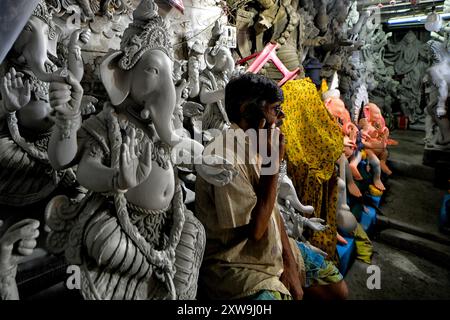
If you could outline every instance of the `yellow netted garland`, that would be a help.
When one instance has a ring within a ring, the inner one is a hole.
[[[287,154],[290,162],[294,165],[303,162],[307,163],[319,181],[321,182],[329,180],[334,170],[335,162],[341,155],[343,150],[343,136],[339,127],[336,122],[326,109],[314,84],[308,77],[307,79],[289,81],[282,87],[285,99],[283,106],[283,110],[286,115],[282,129],[288,143]]]
[[[286,155],[288,162],[288,173],[293,182],[300,200],[305,204],[311,205],[315,208],[314,216],[324,219],[329,226],[325,231],[310,233],[306,229],[304,234],[308,237],[310,242],[327,253],[329,259],[336,263],[339,261],[336,249],[337,239],[336,209],[337,203],[337,176],[335,170],[335,162],[341,156],[343,149],[343,136],[339,127],[322,102],[320,95],[310,78],[289,81],[282,87],[285,98],[283,109],[286,115],[282,129],[287,141]]]

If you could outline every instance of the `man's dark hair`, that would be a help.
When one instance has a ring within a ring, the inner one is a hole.
[[[245,74],[231,79],[225,88],[225,108],[230,121],[237,122],[242,118],[240,107],[245,104],[249,106],[249,112],[251,107],[256,113],[264,107],[264,104],[268,103],[283,102],[284,99],[282,91],[274,81],[264,76],[251,73],[245,73]]]

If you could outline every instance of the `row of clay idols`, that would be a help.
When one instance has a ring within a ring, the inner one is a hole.
[[[29,205],[47,199],[55,190],[64,194],[50,200],[46,209],[46,225],[51,230],[46,239],[46,249],[55,253],[66,253],[67,263],[82,266],[83,276],[92,284],[82,289],[83,297],[90,299],[194,298],[205,240],[203,225],[185,208],[179,180],[173,167],[173,155],[181,155],[191,163],[199,163],[194,170],[213,183],[227,183],[235,173],[220,161],[210,166],[201,161],[203,146],[173,128],[172,119],[175,107],[180,103],[182,87],[175,87],[172,76],[172,50],[165,23],[158,14],[157,7],[151,0],[143,0],[134,12],[133,23],[125,30],[120,49],[104,55],[100,70],[101,79],[110,99],[102,111],[83,120],[81,107],[83,92],[80,81],[83,76],[83,62],[80,54],[81,46],[89,40],[89,33],[75,31],[69,46],[69,60],[66,69],[59,69],[48,59],[46,46],[51,16],[44,1],[40,2],[15,44],[7,64],[9,70],[2,79],[2,117],[8,133],[0,138],[2,177],[0,184],[3,205]],[[2,241],[1,266],[3,297],[17,297],[15,283],[11,280],[15,274],[16,261],[11,255],[14,242],[25,248],[17,254],[29,253],[36,244],[34,233],[14,232],[17,225],[8,229]],[[184,244],[185,239],[192,239],[193,243]],[[28,228],[36,229],[35,221]],[[106,284],[103,280],[106,276],[110,279]],[[73,228],[82,232],[70,232]]]
[[[50,199],[45,211],[45,225],[50,231],[46,238],[46,249],[55,254],[65,253],[68,264],[80,265],[85,280],[81,293],[86,299],[122,299],[195,298],[198,274],[205,246],[205,232],[202,225],[184,205],[180,176],[184,170],[195,172],[211,184],[224,186],[237,174],[231,163],[213,157],[207,161],[202,157],[203,145],[173,127],[173,113],[182,104],[186,82],[176,87],[173,81],[173,65],[171,48],[164,22],[158,14],[156,5],[150,0],[143,0],[134,12],[133,23],[125,30],[120,50],[111,51],[103,57],[100,69],[101,80],[110,98],[100,112],[83,119],[83,90],[80,84],[83,74],[83,63],[79,50],[91,38],[88,32],[75,31],[70,39],[67,69],[58,69],[48,58],[46,48],[50,15],[44,1],[40,3],[19,37],[7,62],[8,71],[1,80],[2,98],[2,120],[7,134],[0,137],[1,162],[0,197],[2,205],[25,206]],[[1,298],[19,298],[14,280],[18,258],[31,253],[36,244],[38,221],[26,220],[8,228],[1,239],[0,256]],[[301,206],[290,182],[280,198],[290,201],[297,210],[310,213],[313,208]],[[313,220],[306,224],[316,230],[322,229],[320,222]],[[223,91],[224,83],[218,88],[214,78],[209,78],[213,90]],[[218,51],[219,65],[227,65],[227,58]],[[210,103],[216,102],[223,97],[214,91]],[[177,161],[177,156],[185,160],[194,167]],[[56,191],[62,195],[49,198]],[[182,171],[174,170],[174,162]]]
[[[69,170],[59,172],[51,167],[47,150],[50,136],[55,123],[55,115],[50,102],[51,95],[49,92],[50,82],[54,81],[65,84],[67,75],[70,71],[72,81],[79,83],[84,76],[84,66],[81,57],[81,49],[89,41],[91,36],[90,31],[76,30],[71,34],[67,49],[67,63],[65,69],[59,69],[52,59],[55,55],[54,48],[54,27],[51,10],[47,6],[45,1],[40,1],[1,66],[3,73],[0,79],[0,91],[1,97],[0,106],[1,136],[0,140],[1,158],[0,205],[17,207],[31,205],[47,198],[61,183],[68,184],[73,177],[73,171]],[[58,101],[62,104],[67,102]]]
[[[356,221],[347,204],[346,193],[346,188],[354,197],[362,197],[362,194],[354,180],[363,180],[358,168],[358,166],[362,158],[361,152],[365,152],[368,164],[372,170],[373,184],[380,192],[384,191],[385,187],[381,180],[381,171],[391,176],[392,172],[388,167],[386,163],[388,156],[387,146],[397,144],[397,142],[389,138],[389,129],[386,127],[384,119],[378,106],[373,103],[366,103],[363,109],[363,116],[357,125],[352,122],[349,112],[340,98],[340,93],[335,83],[332,87],[322,95],[325,106],[341,128],[344,141],[344,148],[343,153],[338,162],[340,173],[338,178],[339,194],[338,209],[337,214],[338,226],[343,232],[348,233],[352,231],[356,228]]]

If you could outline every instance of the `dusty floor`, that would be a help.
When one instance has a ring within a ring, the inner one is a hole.
[[[380,289],[376,289],[368,290],[367,285],[368,278],[374,273],[367,271],[368,264],[363,263],[359,261],[355,261],[346,276],[345,279],[349,288],[349,299],[356,300],[405,300],[416,299],[420,300],[439,299],[450,299],[450,269],[435,264],[412,253],[394,248],[381,242],[373,241],[374,255],[372,259],[372,264],[380,267]],[[373,283],[370,279],[368,283]]]
[[[403,176],[394,176],[389,179],[388,183],[389,187],[389,191],[386,195],[385,200],[381,207],[382,212],[389,218],[394,218],[407,223],[411,223],[422,228],[427,231],[433,233],[439,233],[438,228],[438,221],[442,200],[446,191],[435,188],[431,182]]]

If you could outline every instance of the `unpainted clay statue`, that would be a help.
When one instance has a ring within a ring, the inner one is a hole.
[[[289,200],[278,198],[278,207],[282,216],[288,236],[292,238],[305,243],[309,248],[327,258],[327,253],[313,245],[303,236],[304,227],[306,226],[315,232],[323,231],[329,226],[322,224],[326,221],[320,218],[307,218],[300,215],[298,211],[293,207]]]
[[[189,92],[189,97],[194,98],[198,96],[200,92],[200,79],[201,57],[204,53],[201,43],[199,41],[195,41],[190,48],[189,54],[188,65],[188,70]]]
[[[36,240],[39,235],[39,221],[32,219],[25,219],[9,227],[3,235],[0,235],[0,300],[19,300],[19,293],[15,279],[18,265],[24,257],[31,255],[36,245]],[[3,223],[0,219],[0,228]]]
[[[341,81],[340,88],[343,93],[342,98],[346,105],[350,107],[351,114],[355,114],[355,100],[357,100],[358,91],[360,91],[361,87],[365,87],[370,92],[374,91],[379,85],[379,75],[384,72],[384,64],[379,55],[384,53],[384,49],[378,51],[376,42],[378,41],[377,35],[380,35],[380,32],[375,32],[377,29],[377,15],[375,9],[370,9],[357,15],[357,20],[348,31],[348,41],[352,43],[351,47],[347,48],[347,56],[340,73]],[[382,65],[379,64],[381,59]],[[381,47],[383,49],[384,43]]]
[[[384,32],[381,24],[377,24],[373,29],[364,28],[364,39],[366,39],[364,46],[361,48],[362,66],[370,66],[370,73],[366,73],[369,75],[372,74],[376,84],[376,86],[365,85],[369,92],[370,100],[377,104],[382,110],[384,115],[389,118],[393,118],[392,111],[392,104],[397,94],[397,89],[399,85],[399,82],[393,79],[395,72],[393,66],[386,66],[384,60],[385,52],[385,48],[389,38],[392,36],[392,32],[388,33]]]
[[[326,39],[323,37],[319,36],[320,30],[315,26],[314,21],[314,17],[308,9],[300,4],[298,12],[299,19],[298,30],[298,38],[297,46],[299,53],[299,57],[302,64],[308,55],[314,59],[314,48],[319,47],[325,43]]]
[[[254,27],[255,36],[254,47],[256,47],[256,51],[259,52],[263,50],[264,46],[264,33],[272,27],[279,8],[279,1],[268,0],[266,6],[263,6],[263,10],[257,8],[258,14]]]
[[[296,191],[291,179],[287,175],[287,166],[285,160],[281,165],[279,177],[278,188],[278,197],[286,201],[289,201],[293,208],[299,212],[305,214],[309,216],[314,212],[314,208],[311,206],[306,206],[302,204],[298,198]]]
[[[339,54],[336,53],[332,54],[327,54],[323,62],[323,67],[322,67],[320,75],[321,77],[331,81],[335,73],[342,69],[342,56]]]
[[[357,22],[353,25],[349,32],[349,38],[350,40],[355,42],[359,40],[359,36],[362,29],[364,25],[367,21],[369,17],[373,14],[373,10],[367,10],[363,12],[362,12],[359,17]]]
[[[174,129],[185,132],[185,136],[190,137],[188,130],[184,126],[185,117],[188,124],[189,122],[188,129],[194,130],[194,137],[202,137],[201,119],[204,108],[202,104],[192,101],[187,101],[188,98],[194,98],[198,96],[200,91],[200,54],[202,54],[200,42],[196,41],[190,49],[189,61],[183,60],[184,61],[176,60],[174,62],[174,82],[182,81],[186,85],[186,89],[178,90],[181,94],[174,112]],[[187,72],[187,81],[183,78]]]
[[[297,1],[288,0],[284,1],[280,1],[278,9],[271,28],[265,34],[271,33],[270,42],[274,42],[280,44],[277,55],[286,68],[290,70],[300,69],[299,73],[302,78],[303,70],[301,62],[302,55],[299,50],[303,44],[299,44],[299,30],[300,16],[297,10]],[[268,64],[263,68],[267,71],[266,75],[273,80],[278,81],[282,79],[284,75],[280,72],[276,66],[272,64]]]
[[[426,147],[435,148],[450,148],[450,121],[447,112],[448,82],[450,78],[450,55],[444,43],[434,40],[429,40],[428,44],[431,50],[434,64],[429,68],[427,73],[424,78],[425,93],[427,104],[425,110],[427,115],[425,124],[426,134],[425,141]]]
[[[346,20],[344,25],[345,31],[352,30],[353,26],[359,21],[360,14],[358,10],[357,9],[357,1],[352,1]]]
[[[52,230],[47,239],[48,248],[57,253],[64,253],[69,263],[80,265],[82,281],[81,294],[87,299],[192,299],[196,297],[197,280],[205,243],[205,236],[203,226],[184,205],[180,185],[173,165],[187,155],[190,161],[202,154],[203,146],[193,140],[181,136],[173,129],[172,117],[177,101],[177,92],[172,80],[172,51],[165,21],[158,14],[158,9],[152,0],[143,0],[135,10],[133,22],[124,32],[120,50],[107,53],[101,65],[101,78],[111,100],[99,114],[92,116],[80,126],[79,106],[82,89],[70,73],[63,81],[53,82],[50,89],[54,94],[51,103],[56,112],[57,126],[51,137],[49,155],[52,165],[56,168],[63,168],[78,162],[77,180],[90,191],[90,195],[75,203],[63,196],[55,197],[47,207],[47,224]]]
[[[321,47],[323,53],[329,54],[331,53],[336,54],[340,54],[342,59],[345,59],[346,51],[357,49],[360,45],[357,41],[350,41],[347,35],[348,29],[346,25],[346,20],[351,4],[349,0],[327,0],[318,2],[316,2],[319,9],[315,19],[317,27],[321,30],[321,34],[325,39],[324,43]],[[325,57],[320,60],[325,62]]]
[[[450,79],[450,55],[445,48],[441,48],[439,54],[435,52],[434,54],[436,62],[433,66],[428,69],[427,71],[431,78],[434,84],[439,90],[439,98],[437,103],[436,114],[437,117],[443,117],[447,114],[446,101],[447,103],[448,94]],[[437,51],[439,49],[435,48],[433,51]]]
[[[280,166],[280,170],[278,184],[278,206],[282,215],[289,236],[300,241],[306,242],[309,247],[315,251],[325,256],[328,255],[318,248],[313,246],[304,238],[303,233],[304,225],[315,231],[324,231],[328,226],[323,224],[325,220],[318,218],[308,218],[301,215],[302,214],[309,216],[313,213],[314,209],[312,206],[306,206],[301,203],[297,195],[291,179],[287,175],[287,165],[284,160]]]
[[[433,84],[430,78],[427,75],[424,80],[425,92],[425,96],[428,102],[425,108],[427,115],[425,124],[426,134],[424,140],[426,147],[435,148],[450,148],[450,122],[448,117],[438,117],[436,113],[437,104],[439,99],[439,91],[437,87]]]
[[[430,63],[430,56],[428,46],[417,38],[413,31],[409,31],[399,43],[388,43],[386,49],[385,60],[386,64],[393,65],[396,76],[402,76],[401,82],[398,88],[398,97],[400,101],[400,106],[404,115],[408,116],[411,123],[416,123],[421,121],[424,117],[423,110],[420,109],[421,91],[422,80]]]
[[[51,59],[56,60],[55,44],[56,38],[55,26],[52,19],[52,11],[43,0],[38,4],[2,66],[5,72],[0,78],[0,91],[1,95],[0,108],[0,204],[16,206],[23,206],[35,203],[44,199],[52,193],[58,185],[73,185],[75,178],[73,171],[69,169],[62,171],[52,169],[48,161],[47,149],[50,135],[53,129],[54,123],[49,102],[48,88],[50,80],[60,77],[58,67]],[[77,80],[81,80],[84,71],[83,62],[79,54],[81,47],[89,41],[90,35],[89,31],[78,30],[72,33],[68,46],[68,62],[67,67]]]
[[[233,75],[235,62],[231,54],[231,50],[218,41],[215,46],[207,49],[205,53],[205,60],[207,67],[200,75],[200,99],[201,103],[206,105],[202,120],[202,129],[204,130],[215,129],[222,130],[229,125],[229,120],[225,110],[224,101],[225,93],[224,89],[230,78]]]
[[[437,89],[431,82],[428,75],[426,75],[423,80],[425,98],[427,102],[425,109],[426,116],[425,121],[425,133],[424,142],[426,147],[431,145],[435,134],[436,127],[434,119],[432,115],[433,113],[433,109],[436,105],[438,100],[438,96],[439,94]]]
[[[327,0],[320,0],[318,6],[318,11],[316,16],[315,19],[316,26],[318,27],[321,32],[321,34],[325,33],[327,31],[329,22],[329,18],[327,14]]]
[[[338,41],[341,46],[347,46],[352,44],[352,42],[349,42],[347,38],[348,27],[347,26],[347,19],[349,15],[349,11],[351,7],[350,1],[346,0],[335,0],[333,5],[331,1],[331,6],[328,11],[330,16],[332,16],[331,21],[329,28],[334,34],[335,41]]]
[[[346,168],[346,162],[348,162],[344,154],[338,159],[340,176],[337,178],[338,182],[338,199],[336,216],[336,220],[338,228],[338,231],[346,235],[350,234],[356,229],[357,225],[357,221],[355,217],[352,213],[347,203],[346,184],[347,186],[346,179],[347,176],[345,172]],[[340,236],[338,233],[338,238]]]
[[[378,106],[373,103],[369,103],[363,108],[364,118],[360,119],[359,126],[361,127],[362,135],[362,141],[364,145],[368,160],[373,171],[373,181],[376,188],[382,191],[386,189],[381,181],[381,170],[388,175],[392,175],[392,172],[388,167],[386,163],[388,155],[387,145],[395,145],[397,142],[389,138],[389,129],[386,127],[384,119]]]
[[[96,0],[56,0],[61,2],[62,6],[66,9],[72,6],[77,5],[81,8],[81,17],[80,17],[83,22],[87,21],[91,21],[95,19],[95,14],[99,14],[104,15],[110,19],[112,19],[114,14],[124,13],[128,11],[131,2],[126,0],[102,0],[104,1]]]
[[[251,31],[250,27],[254,26],[254,20],[256,13],[245,9],[241,7],[237,10],[236,15],[237,41],[238,49],[241,57],[246,57],[251,55],[252,42],[251,35]]]

